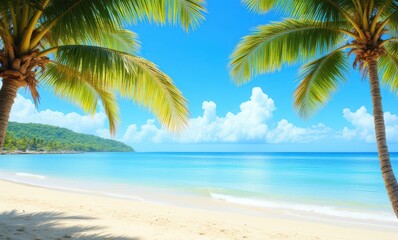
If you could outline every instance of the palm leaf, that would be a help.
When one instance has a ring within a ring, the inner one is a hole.
[[[2,7],[0,10],[0,38],[1,48],[3,48],[4,47],[6,52],[11,48],[13,44],[12,41],[13,41],[12,34],[10,27],[11,26],[10,17],[8,9],[8,7]],[[0,6],[10,6],[14,5],[13,1],[7,0],[0,0]]]
[[[379,62],[379,67],[381,75],[381,81],[383,85],[390,87],[391,91],[397,92],[398,88],[398,43],[394,42],[393,42],[386,44],[385,49],[386,47],[386,53],[380,57]]]
[[[316,110],[327,102],[331,95],[344,80],[345,82],[345,73],[349,72],[348,65],[348,57],[342,50],[336,50],[329,54],[312,62],[309,63],[302,67],[300,76],[301,80],[294,94],[294,105],[298,110],[299,114],[305,117]]]
[[[77,105],[87,112],[93,114],[97,112],[98,104],[101,101],[109,122],[109,128],[112,135],[115,134],[118,121],[118,113],[119,113],[115,95],[103,84],[92,76],[88,74],[84,74],[69,67],[55,62],[51,62],[46,69],[40,80],[46,86],[54,90],[55,93],[61,97]]]
[[[75,69],[83,74],[88,74],[95,77],[99,84],[103,84],[112,89],[116,90],[124,97],[129,98],[146,107],[156,115],[162,124],[172,130],[178,130],[185,126],[187,121],[188,113],[186,101],[179,90],[173,85],[171,80],[168,76],[158,69],[156,65],[142,58],[126,53],[110,49],[95,46],[75,45],[69,45],[67,46],[60,46],[55,56],[57,62],[70,68]]]
[[[63,39],[59,38],[52,32],[46,35],[42,42],[43,48],[49,48],[43,51],[54,49],[58,46],[63,45],[74,45],[78,44],[89,45],[103,47],[113,49],[118,51],[130,53],[132,54],[137,53],[140,47],[140,43],[136,33],[129,30],[121,29],[110,29],[102,28],[97,31],[101,36],[101,38],[97,39],[82,40],[78,41],[75,39]]]
[[[373,14],[379,14],[382,20],[386,19],[389,16],[396,11],[397,7],[397,3],[396,0],[375,0],[374,3],[374,8],[378,10]]]
[[[320,21],[339,21],[349,16],[349,14],[355,7],[352,0],[309,0],[303,1],[289,0],[285,1],[273,0],[242,0],[246,7],[253,11],[263,13],[268,11],[273,8],[280,12],[285,13],[292,17],[300,19],[310,19]]]
[[[59,37],[64,41],[70,38],[80,41],[84,41],[92,39],[99,39],[102,37],[98,30],[104,28],[110,31],[121,27],[127,21],[131,23],[138,21],[145,20],[154,21],[158,23],[164,23],[167,21],[173,24],[179,23],[186,31],[191,27],[195,27],[198,23],[204,19],[204,15],[205,9],[203,0],[104,0],[100,1],[68,0],[52,0],[44,10],[41,22],[41,28],[44,32],[49,30],[53,31],[53,35]]]
[[[390,35],[396,36],[398,32],[398,7],[395,3],[395,6],[389,6],[389,12],[388,10],[389,15],[385,17],[389,19],[389,21],[387,27]]]
[[[191,27],[197,26],[204,19],[204,15],[205,10],[204,6],[205,2],[204,0],[172,0],[158,1],[154,0],[155,2],[159,2],[161,6],[159,15],[163,17],[159,18],[160,22],[164,22],[168,21],[173,24],[179,23],[186,31]]]
[[[115,29],[119,29],[123,22],[123,17],[127,17],[126,12],[126,5],[123,4],[123,1],[111,1],[107,0],[103,1],[92,1],[78,0],[74,1],[68,0],[52,0],[48,6],[44,9],[41,21],[41,28],[39,28],[43,34],[48,32],[51,28],[51,34],[57,37],[62,42],[68,42],[72,39],[77,42],[83,42],[93,40],[99,40],[102,38],[101,33],[101,29],[107,31],[111,31]],[[142,11],[146,11],[146,9],[142,9]]]
[[[232,77],[236,83],[241,84],[247,82],[254,75],[270,72],[281,68],[284,63],[290,64],[295,62],[300,59],[305,60],[311,58],[328,50],[335,47],[345,39],[341,30],[334,25],[326,23],[301,20],[285,19],[284,21],[258,27],[251,35],[244,37],[236,48],[231,57],[230,65]]]
[[[138,41],[138,37],[136,33],[129,30],[121,29],[117,29],[114,31],[103,31],[102,34],[102,39],[96,41],[94,40],[89,40],[91,41],[84,43],[87,45],[93,45],[100,46],[124,52],[133,53],[131,54],[137,53],[140,47],[140,42]],[[65,45],[67,44],[62,44]]]
[[[276,0],[243,0],[243,2],[248,9],[252,11],[257,12],[263,13],[267,12],[276,6],[277,6],[280,1]],[[286,4],[287,5],[291,4],[292,1],[287,1]]]

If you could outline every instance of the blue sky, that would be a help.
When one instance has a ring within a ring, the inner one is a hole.
[[[178,26],[158,26],[153,24],[141,23],[130,28],[139,34],[142,47],[140,55],[154,62],[171,77],[188,100],[193,124],[187,131],[179,136],[170,135],[161,128],[156,121],[151,121],[156,118],[144,109],[128,101],[120,99],[121,121],[116,139],[126,142],[140,151],[375,151],[375,146],[370,115],[372,111],[368,84],[354,69],[347,78],[347,83],[341,87],[328,104],[310,119],[301,119],[293,108],[292,94],[297,83],[299,65],[282,67],[281,71],[257,77],[250,83],[241,87],[234,85],[229,76],[227,67],[229,56],[240,39],[256,26],[281,19],[279,15],[272,12],[265,15],[257,15],[246,10],[238,0],[229,2],[209,0],[207,4],[208,12],[205,20],[195,31],[185,32]],[[41,103],[38,110],[32,109],[28,95],[21,91],[13,110],[11,121],[50,123],[81,132],[107,136],[107,123],[103,113],[99,112],[91,120],[82,111],[71,104],[53,95],[49,89],[41,88]],[[384,111],[388,113],[387,124],[391,151],[398,151],[398,123],[397,96],[384,88],[383,97]],[[245,109],[240,108],[242,102]]]

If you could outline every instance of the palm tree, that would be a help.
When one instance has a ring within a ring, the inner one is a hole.
[[[378,151],[382,174],[389,197],[396,216],[398,217],[398,186],[391,164],[386,139],[385,126],[380,91],[380,83],[390,87],[393,92],[398,91],[398,4],[396,0],[307,0],[303,1],[291,0],[280,1],[276,0],[242,0],[251,11],[264,13],[274,8],[285,14],[286,18],[279,22],[274,22],[267,25],[259,26],[249,35],[243,38],[234,51],[231,57],[230,66],[231,76],[238,85],[248,82],[255,75],[274,71],[281,68],[285,64],[291,64],[297,62],[307,62],[300,70],[300,82],[294,93],[294,104],[301,116],[307,117],[316,110],[327,102],[331,95],[345,80],[345,75],[349,70],[350,54],[354,55],[353,66],[359,68],[365,76],[369,78],[374,114],[374,121]],[[379,73],[382,77],[379,82]]]
[[[186,101],[179,90],[174,86],[170,78],[151,62],[136,55],[138,47],[138,42],[135,33],[124,28],[124,24],[133,24],[139,21],[148,21],[163,24],[167,22],[180,25],[186,30],[195,26],[204,19],[204,0],[42,0],[0,0],[0,78],[2,78],[2,86],[0,92],[0,150],[2,149],[10,112],[18,90],[22,87],[30,91],[35,104],[39,103],[38,85],[42,85],[53,89],[56,94],[78,105],[87,112],[92,114],[96,112],[98,102],[101,102],[109,120],[109,127],[111,134],[115,133],[118,120],[118,108],[116,100],[117,95],[130,99],[152,111],[163,125],[172,130],[178,130],[186,124],[188,112]]]

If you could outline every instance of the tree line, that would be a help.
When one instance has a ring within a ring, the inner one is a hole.
[[[7,131],[3,147],[3,150],[11,152],[14,151],[26,151],[49,152],[64,152],[62,151],[71,152],[127,152],[134,150],[130,147],[120,142],[108,139],[104,139],[99,137],[85,134],[79,134],[67,129],[47,125],[39,124],[10,122]]]

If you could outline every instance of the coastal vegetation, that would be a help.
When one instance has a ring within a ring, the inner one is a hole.
[[[313,0],[299,1],[289,0],[285,1],[271,0],[244,0],[245,5],[253,12],[265,13],[274,8],[289,17],[281,21],[259,26],[249,35],[243,38],[234,51],[231,57],[230,68],[231,75],[237,84],[244,84],[257,75],[274,71],[280,69],[283,65],[306,62],[300,72],[300,81],[294,93],[294,105],[301,116],[307,117],[324,105],[335,91],[346,81],[346,75],[352,65],[360,70],[365,78],[369,79],[373,109],[375,131],[381,170],[387,192],[396,216],[398,217],[398,184],[391,165],[386,139],[386,134],[380,89],[380,84],[389,88],[396,94],[398,87],[398,5],[396,0]]]
[[[20,151],[24,152],[28,151],[41,152],[130,152],[134,150],[131,147],[115,140],[105,139],[95,136],[84,134],[76,133],[70,130],[63,128],[48,125],[29,123],[21,123],[11,122],[9,123],[3,148],[7,152],[11,152]]]
[[[2,149],[12,105],[19,89],[24,88],[30,92],[36,105],[40,101],[38,85],[51,89],[58,95],[79,106],[88,113],[93,114],[97,111],[98,103],[102,104],[109,121],[110,134],[115,134],[118,122],[118,113],[117,96],[130,99],[152,111],[164,126],[171,130],[178,130],[185,126],[188,118],[187,102],[170,78],[151,62],[137,55],[139,42],[135,33],[125,29],[125,25],[145,21],[163,24],[167,22],[180,25],[186,30],[197,26],[204,17],[204,0],[141,0],[83,1],[61,0],[0,0],[0,77],[2,81],[0,92],[0,149]]]

